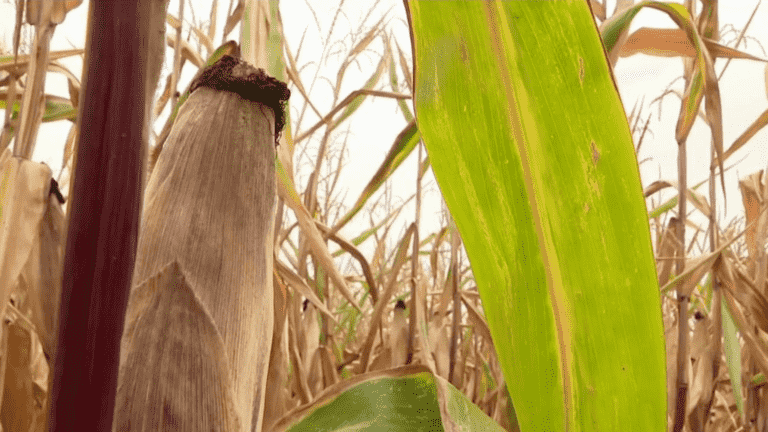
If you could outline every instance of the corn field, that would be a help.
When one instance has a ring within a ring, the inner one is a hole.
[[[430,146],[430,130],[453,127],[424,113],[448,92],[450,79],[428,68],[425,2],[394,2],[390,10],[373,3],[358,28],[336,41],[326,37],[321,54],[289,45],[283,31],[290,18],[277,0],[210,2],[204,11],[182,1],[174,11],[162,0],[141,0],[137,15],[147,40],[136,42],[140,67],[114,53],[115,65],[141,71],[94,74],[96,50],[133,40],[133,27],[114,24],[114,40],[100,34],[111,29],[92,18],[126,10],[72,1],[16,0],[14,40],[0,44],[0,102],[4,115],[0,144],[0,301],[3,319],[0,338],[0,430],[7,432],[64,430],[83,421],[83,430],[596,430],[614,424],[584,406],[593,393],[613,396],[578,365],[610,361],[604,351],[583,347],[577,328],[624,335],[631,342],[641,331],[600,325],[605,314],[624,315],[595,307],[595,317],[579,315],[580,289],[560,288],[558,268],[541,284],[556,324],[542,323],[541,338],[496,316],[536,316],[524,306],[542,277],[520,273],[488,285],[489,273],[478,264],[513,270],[483,254],[451,197],[434,207],[434,175],[444,195],[458,194],[443,183],[446,159]],[[732,143],[723,143],[723,118],[714,61],[766,62],[762,56],[741,51],[751,20],[730,45],[721,44],[717,0],[677,3],[620,1],[612,16],[599,1],[578,2],[603,42],[599,62],[606,69],[633,54],[665,55],[685,64],[684,89],[672,91],[682,102],[676,133],[680,168],[677,179],[643,180],[647,230],[637,236],[652,249],[656,276],[645,310],[657,311],[659,334],[641,335],[666,351],[666,400],[654,400],[666,408],[666,427],[671,431],[768,431],[768,293],[765,245],[768,229],[768,180],[762,170],[739,179],[744,215],[727,223],[717,218],[716,188],[724,186],[731,155],[758,139],[768,119],[765,112]],[[359,180],[363,192],[350,199],[342,179],[349,147],[361,145],[348,130],[355,119],[365,119],[372,100],[392,105],[406,126],[390,130],[388,154]],[[541,176],[522,149],[518,153],[527,183],[515,196],[533,204],[532,220],[505,220],[501,203],[488,204],[489,213],[469,211],[493,243],[523,243],[484,221],[530,225],[539,236],[543,266],[566,258],[535,212],[552,204],[536,188]],[[687,180],[686,138],[695,121],[705,122],[713,134],[708,196]],[[70,132],[55,144],[64,149],[60,173],[32,160],[42,122],[66,123]],[[91,8],[87,46],[58,51],[50,48],[57,27],[77,8]],[[448,70],[472,71],[482,44],[463,33],[440,49],[456,51]],[[625,130],[636,155],[649,136],[650,114],[637,106],[614,125]],[[678,28],[628,30],[632,17],[643,7],[658,9],[673,19]],[[563,367],[532,391],[522,376],[537,377],[536,348],[553,351]],[[586,171],[599,173],[614,155],[596,137],[584,150]],[[133,105],[114,115],[89,103],[113,103],[132,79]],[[523,90],[489,77],[489,87],[524,105]],[[44,79],[54,74],[65,77],[69,98],[48,94]],[[226,73],[241,86],[260,84],[257,96],[217,87]],[[508,142],[526,141],[532,134],[510,113]],[[116,148],[136,145],[124,158],[93,150],[99,136]],[[83,294],[80,277],[86,272],[113,291]],[[488,31],[506,35],[499,12],[487,6]],[[624,429],[643,430],[644,402],[624,409],[639,419]],[[340,66],[328,77],[308,78],[332,57]],[[462,2],[437,2],[460,24]],[[589,82],[592,64],[579,56],[580,85]],[[393,184],[405,167],[415,169],[413,185]],[[519,267],[537,266],[539,250],[517,259]],[[60,59],[83,59],[82,74],[73,73]],[[576,234],[589,228],[566,219],[559,228]],[[494,284],[511,286],[519,295],[513,304]],[[347,94],[351,73],[367,77],[362,85]],[[461,182],[496,192],[492,176],[487,185],[461,176]],[[411,44],[394,35],[405,21],[411,32]],[[343,0],[333,14],[331,28],[346,17]],[[127,117],[127,138],[110,136]],[[602,270],[589,270],[585,287],[602,278]],[[82,242],[98,237],[86,262]],[[314,99],[314,87],[329,87],[328,98]],[[579,204],[577,211],[602,212],[597,204]],[[637,283],[629,273],[607,284]],[[545,404],[549,397],[565,407],[561,413]],[[500,65],[507,54],[488,48]],[[544,335],[551,326],[559,336],[555,343]],[[636,375],[637,388],[654,379]],[[456,176],[472,164],[455,163]],[[620,397],[635,399],[634,387]],[[227,64],[227,72],[207,72]]]

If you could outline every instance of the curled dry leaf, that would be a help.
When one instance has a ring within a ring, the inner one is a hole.
[[[186,59],[199,68],[204,66],[205,60],[201,56],[187,41],[181,40],[181,52],[185,59]],[[166,36],[166,42],[169,47],[176,49],[176,39],[170,34]]]
[[[50,202],[48,194],[51,186],[51,170],[46,165],[10,156],[10,151],[6,148],[0,161],[0,201],[2,205],[0,216],[0,277],[0,312],[4,309],[16,284],[25,266],[30,265],[41,265],[40,237],[43,218]],[[45,310],[36,302],[35,320],[41,334],[53,332],[53,310]],[[30,296],[36,299],[50,298],[51,294],[42,292],[42,287],[32,283]],[[48,350],[51,344],[50,336],[45,338]],[[41,317],[45,313],[51,313],[46,318]],[[30,259],[37,262],[29,264]]]
[[[54,1],[50,2],[45,0],[26,0],[27,22],[32,25],[38,25],[47,20],[54,24],[61,24],[64,20],[67,13],[80,5],[83,0],[74,0]],[[51,3],[50,9],[46,7],[45,3]]]
[[[300,294],[306,298],[334,324],[339,324],[333,314],[317,296],[311,288],[307,285],[303,279],[289,268],[281,263],[276,257],[274,260],[275,269],[280,276],[284,279],[286,284],[290,286]]]
[[[237,5],[234,10],[227,18],[224,28],[223,32],[224,32],[223,38],[227,39],[226,38],[233,29],[242,18],[245,10],[245,5],[243,1],[239,0]]]
[[[681,56],[696,57],[695,47],[688,38],[682,29],[676,29],[648,28],[643,27],[631,34],[619,50],[619,57],[626,57],[641,53],[652,56],[671,57]],[[705,45],[715,58],[725,58],[746,59],[765,62],[765,60],[720,44],[710,39],[701,38]]]

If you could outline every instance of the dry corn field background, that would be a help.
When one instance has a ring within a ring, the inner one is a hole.
[[[367,16],[357,30],[340,40],[326,40],[329,49],[317,54],[287,45],[281,33],[286,15],[275,14],[277,2],[256,2],[262,6],[246,8],[246,1],[212,2],[210,10],[169,9],[165,18],[165,69],[152,102],[154,124],[147,160],[148,195],[161,201],[144,205],[144,211],[183,201],[187,185],[205,185],[205,179],[224,173],[198,171],[196,180],[174,183],[175,189],[157,192],[151,180],[154,170],[173,170],[169,157],[182,133],[171,127],[194,117],[182,104],[225,104],[206,92],[190,93],[189,82],[182,81],[182,70],[197,73],[224,55],[261,58],[265,68],[273,54],[285,59],[282,79],[291,91],[287,124],[272,157],[276,159],[274,228],[259,225],[246,232],[269,236],[274,252],[260,269],[272,272],[272,330],[251,343],[220,328],[203,349],[220,350],[222,361],[238,362],[239,350],[270,351],[265,377],[236,374],[232,394],[234,418],[258,404],[242,387],[263,385],[263,414],[257,418],[263,430],[284,430],[321,403],[336,400],[363,380],[407,376],[427,371],[449,382],[506,431],[521,431],[475,281],[460,235],[445,206],[438,227],[423,222],[424,198],[432,164],[420,140],[414,112],[413,54],[407,41],[395,39],[392,26],[403,26],[386,13],[382,19]],[[658,278],[659,299],[666,343],[668,429],[691,431],[768,431],[768,266],[765,245],[768,234],[768,181],[763,170],[742,177],[739,184],[745,216],[728,223],[716,220],[715,188],[721,184],[719,168],[729,170],[729,157],[749,143],[768,122],[768,110],[732,143],[714,145],[709,195],[688,184],[685,169],[677,179],[652,182],[644,190]],[[63,271],[78,129],[77,120],[83,80],[59,61],[65,58],[84,58],[85,49],[50,50],[50,38],[74,7],[87,8],[78,1],[58,1],[36,13],[43,3],[18,1],[14,39],[0,46],[0,106],[3,110],[0,200],[0,299],[3,319],[0,336],[0,423],[4,432],[46,431],[52,384]],[[360,179],[366,186],[351,206],[341,201],[346,190],[338,180],[346,165],[345,147],[355,145],[343,131],[352,118],[367,116],[365,100],[387,100],[402,114],[407,126],[391,132],[392,146],[377,170]],[[663,39],[654,39],[653,29],[643,29],[624,39],[621,48],[606,51],[612,62],[635,53],[665,49],[686,65],[686,83],[693,79],[698,46],[686,45],[684,29],[668,30]],[[63,169],[57,178],[47,166],[30,161],[41,122],[69,122],[71,130],[57,145],[64,147]],[[738,50],[749,34],[748,27],[726,45],[719,41],[717,14],[707,20],[702,11],[694,14],[698,32],[711,56],[719,61],[765,61]],[[331,89],[331,102],[312,100],[302,69],[327,61],[331,54],[342,61],[334,76],[322,79]],[[190,302],[200,306],[195,319],[270,328],[258,315],[229,323],[222,305],[193,289]],[[186,276],[176,267],[157,268],[141,260],[141,278],[133,284],[195,284],[198,276]],[[394,198],[391,178],[407,157],[418,158],[412,196]],[[627,116],[637,153],[648,136],[650,114],[636,107]],[[47,73],[66,77],[69,98],[46,94],[43,86]],[[237,35],[244,19],[267,23],[246,47]],[[352,67],[369,76],[361,88],[346,95],[340,88]],[[221,246],[233,270],[241,268],[239,251]],[[598,23],[607,22],[605,5],[593,0],[590,5]],[[169,210],[153,223],[189,224]],[[141,239],[138,251],[163,248],[155,237]],[[685,190],[683,212],[681,218],[677,189]],[[169,234],[142,219],[159,236]],[[227,8],[226,21],[216,20],[221,8]],[[118,389],[118,411],[127,402]],[[712,109],[700,115],[713,123]],[[619,1],[621,9],[631,7],[632,1]]]

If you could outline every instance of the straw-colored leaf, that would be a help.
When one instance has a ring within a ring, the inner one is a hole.
[[[745,145],[759,132],[768,124],[768,110],[766,110],[758,116],[724,153],[721,158],[718,158],[712,162],[713,166],[723,163],[731,156]]]
[[[399,81],[396,70],[396,62],[392,57],[392,52],[391,45],[387,44],[386,48],[388,51],[387,56],[391,59],[389,63],[389,70],[390,86],[393,92],[399,92],[400,88]],[[406,121],[411,122],[414,118],[412,113],[405,100],[398,100],[397,102],[400,109]]]
[[[693,188],[688,188],[686,191],[687,198],[703,215],[708,216],[710,213],[710,206],[707,199],[704,195],[699,193]],[[673,180],[666,181],[662,180],[654,182],[644,189],[644,195],[647,197],[668,187],[676,188],[679,192],[678,182]]]
[[[371,323],[361,351],[359,368],[359,372],[363,373],[368,370],[370,356],[373,349],[374,341],[378,330],[383,321],[383,315],[386,308],[397,287],[397,276],[400,270],[407,260],[408,248],[415,231],[415,226],[411,225],[400,241],[398,247],[395,260],[390,273],[390,277],[385,286],[380,298],[375,307],[371,315]]]
[[[284,279],[286,283],[294,289],[301,295],[306,298],[330,320],[336,325],[336,319],[333,314],[317,296],[314,291],[310,288],[302,278],[280,262],[277,258],[274,262],[276,272]]]
[[[81,4],[83,0],[68,0],[51,2],[29,0],[25,3],[27,8],[26,13],[27,22],[32,25],[40,25],[49,22],[52,24],[61,24],[64,20],[67,13]],[[45,4],[50,3],[50,5]]]
[[[32,354],[35,341],[31,329],[16,322],[12,322],[6,325],[5,320],[0,330],[5,334],[3,339],[7,339],[7,345],[3,351],[5,359],[3,399],[2,397],[3,406],[0,412],[0,420],[6,432],[24,432],[29,430],[35,418],[43,418],[44,412],[40,407],[36,407],[33,386]]]
[[[209,38],[207,34],[195,27],[192,27],[191,30],[195,34],[202,45],[206,47],[206,52],[211,53],[214,49],[213,41]]]
[[[24,70],[29,66],[31,59],[30,55],[21,54],[16,57],[13,55],[8,55],[0,56],[0,71],[6,72],[12,69],[18,68]],[[82,49],[72,49],[68,50],[56,51],[50,53],[49,58],[50,61],[56,60],[77,55],[82,55],[85,51]]]
[[[643,27],[631,34],[619,49],[619,56],[626,57],[641,53],[652,56],[669,57],[685,56],[696,58],[697,54],[694,46],[684,31],[678,28],[674,29],[662,28],[649,28]],[[744,52],[725,46],[706,38],[701,38],[705,45],[712,55],[716,58],[748,59],[763,62],[768,61]]]
[[[209,24],[207,36],[212,41],[216,32],[217,24],[217,16],[218,0],[213,0],[212,2],[210,15],[209,16]]]
[[[413,79],[412,68],[408,66],[406,58],[403,52],[400,48],[399,43],[398,45],[396,41],[396,46],[398,50],[399,65],[406,81],[408,88],[409,92],[413,92]]]
[[[734,295],[737,291],[734,278],[732,264],[725,260],[717,260],[714,268],[716,276],[722,281],[724,298],[727,303],[728,309],[740,334],[744,340],[744,344],[751,357],[760,371],[768,376],[768,346],[763,339],[753,332],[752,326],[747,319],[744,313],[734,297]]]
[[[389,47],[387,42],[384,56],[382,56],[376,69],[361,88],[365,90],[371,90],[377,85],[385,71],[386,71],[391,60]],[[349,102],[339,116],[333,121],[329,127],[330,130],[334,130],[354,113],[362,104],[366,98],[366,93],[361,93]],[[385,42],[387,41],[385,37]]]
[[[340,66],[337,72],[334,90],[334,95],[338,95],[343,81],[343,78],[346,72],[348,66],[352,64],[355,59],[367,48],[381,30],[381,25],[385,17],[383,15],[382,18],[374,25],[370,28],[363,38],[359,40],[357,44],[352,48],[347,56]]]
[[[338,244],[341,248],[357,260],[360,265],[367,283],[368,283],[373,303],[377,302],[378,290],[369,263],[361,251],[348,241],[342,238],[337,234],[330,234],[330,228],[317,221],[316,224],[319,227],[323,234],[328,236],[332,240]],[[339,255],[334,253],[333,256],[337,256]]]
[[[223,38],[226,39],[233,29],[239,23],[243,16],[245,8],[245,2],[242,0],[238,0],[237,5],[230,15],[226,19],[224,28],[223,33]]]
[[[278,187],[278,195],[294,212],[297,218],[302,231],[307,237],[309,246],[314,256],[328,273],[334,283],[342,294],[352,306],[362,312],[354,297],[348,288],[346,282],[334,264],[333,259],[322,237],[311,216],[296,192],[292,179],[287,174],[281,164],[278,163],[277,171]]]
[[[199,68],[203,68],[206,62],[202,57],[189,43],[184,40],[181,40],[181,53],[184,58]],[[176,39],[173,35],[169,34],[166,37],[166,42],[169,47],[176,49]]]
[[[61,5],[55,8],[59,13],[55,16],[52,2],[42,2],[36,7],[30,8],[31,3],[27,5],[27,21],[35,25],[35,36],[32,48],[34,54],[31,58],[24,89],[20,115],[20,120],[14,145],[13,154],[26,159],[31,159],[37,139],[41,118],[44,112],[43,99],[47,66],[50,59],[50,43],[58,19],[64,20],[65,9],[60,9]]]
[[[0,230],[0,312],[4,309],[23,269],[29,259],[40,259],[31,255],[40,241],[41,225],[49,200],[48,194],[51,182],[51,170],[46,165],[10,156],[10,152],[7,148],[0,159]]]
[[[64,215],[57,197],[48,188],[45,210],[39,223],[38,231],[29,258],[23,268],[19,279],[21,288],[26,297],[25,307],[31,311],[30,321],[34,324],[34,329],[42,345],[43,351],[52,359],[55,353],[62,282],[61,277],[63,265],[64,250],[66,239]]]
[[[685,271],[663,286],[660,291],[663,295],[671,290],[675,290],[686,297],[689,296],[704,275],[711,270],[716,260],[721,256],[723,252],[745,233],[743,232],[724,243],[714,252],[691,259],[686,262]]]

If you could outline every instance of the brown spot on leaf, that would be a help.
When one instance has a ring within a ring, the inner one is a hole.
[[[598,150],[594,141],[591,142],[592,159],[594,166],[595,164],[596,166],[600,159],[600,153]]]
[[[459,48],[461,59],[464,64],[468,63],[469,57],[468,50],[465,42],[462,37],[460,41]]]

